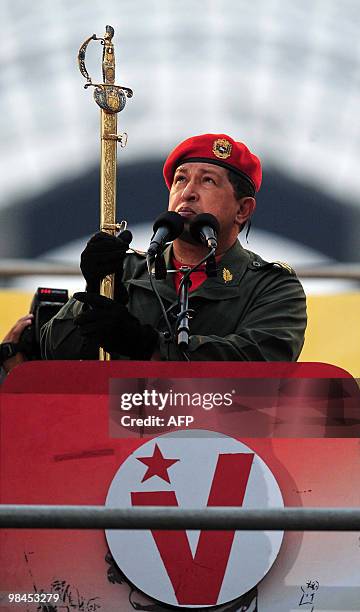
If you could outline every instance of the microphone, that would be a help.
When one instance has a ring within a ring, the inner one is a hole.
[[[175,212],[171,211],[164,212],[155,221],[153,227],[153,235],[146,255],[153,257],[160,253],[166,242],[174,240],[183,232],[184,226],[184,220],[182,216]]]
[[[210,249],[217,248],[217,235],[220,229],[218,220],[211,214],[207,213],[203,213],[195,216],[190,222],[189,229],[191,235],[195,241],[204,243]]]

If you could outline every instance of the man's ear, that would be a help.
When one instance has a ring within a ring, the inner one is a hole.
[[[252,215],[255,210],[256,206],[256,202],[255,198],[249,196],[245,196],[238,201],[238,208],[237,213],[235,218],[235,222],[240,226],[246,223],[246,222]]]

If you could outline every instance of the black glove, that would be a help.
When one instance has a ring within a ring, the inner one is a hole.
[[[90,239],[81,255],[80,267],[87,284],[87,291],[92,292],[99,292],[100,281],[108,275],[116,273],[115,288],[121,279],[123,271],[123,262],[130,243],[132,239],[132,235],[129,230],[125,230],[117,237],[104,232],[98,232]],[[121,296],[120,301],[124,301],[124,296],[121,290]]]
[[[74,321],[79,327],[82,335],[95,341],[107,352],[113,352],[128,356],[133,359],[149,359],[153,353],[158,341],[158,335],[155,329],[149,325],[144,325],[135,317],[131,314],[125,306],[98,294],[81,292],[73,294],[75,299],[92,308],[87,310],[76,317]]]

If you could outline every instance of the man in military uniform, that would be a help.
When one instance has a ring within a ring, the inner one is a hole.
[[[194,312],[190,322],[189,345],[185,351],[179,351],[173,334],[169,334],[164,316],[149,279],[145,256],[137,253],[126,254],[131,237],[127,231],[115,237],[99,232],[88,243],[81,257],[81,268],[87,283],[86,293],[79,293],[44,327],[42,339],[43,357],[47,359],[69,359],[96,358],[99,345],[116,358],[145,360],[152,359],[167,360],[296,361],[303,345],[306,322],[306,304],[303,289],[292,269],[275,262],[267,263],[257,255],[243,248],[238,240],[238,235],[250,219],[256,205],[255,196],[261,185],[261,161],[243,144],[224,134],[206,134],[186,139],[171,152],[164,165],[164,178],[170,192],[168,209],[180,214],[185,219],[185,231],[164,252],[166,267],[179,271],[155,282],[172,325],[178,316],[178,290],[182,275],[180,267],[194,267],[208,252],[207,246],[191,239],[186,231],[187,223],[200,213],[211,213],[219,222],[218,243],[216,254],[216,277],[207,277],[203,269],[193,274],[188,305]],[[98,294],[100,279],[111,273],[115,274],[115,300],[110,300]]]

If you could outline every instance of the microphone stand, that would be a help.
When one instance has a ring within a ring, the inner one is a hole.
[[[189,291],[192,283],[190,277],[192,273],[198,270],[204,262],[206,265],[206,273],[208,277],[212,276],[216,276],[215,246],[210,249],[208,254],[193,268],[183,267],[179,269],[184,275],[180,285],[180,293],[179,300],[180,312],[177,318],[177,328],[176,332],[178,345],[181,350],[184,350],[188,347],[190,331],[189,325],[190,315],[194,310],[188,308],[189,296]]]
[[[208,277],[216,276],[215,246],[209,252],[197,265],[192,268],[183,266],[178,270],[167,270],[165,264],[162,254],[158,254],[154,260],[148,253],[147,260],[147,265],[151,286],[157,297],[170,335],[174,342],[176,338],[180,350],[184,351],[188,347],[190,332],[189,322],[191,318],[191,313],[195,311],[189,307],[189,291],[192,284],[190,277],[192,273],[197,271],[204,262],[206,265],[206,273]],[[166,278],[167,273],[176,273],[179,271],[183,273],[183,277],[180,284],[179,299],[179,313],[176,320],[176,326],[175,333],[172,332],[169,320],[160,296],[154,283],[153,282],[151,268],[154,263],[155,280],[162,280]]]
[[[192,284],[190,276],[192,269],[185,267],[180,268],[180,270],[184,275],[180,290],[179,302],[180,310],[177,320],[177,340],[179,348],[183,350],[188,347],[190,331],[189,322],[191,309],[188,308],[189,296],[189,291]]]

